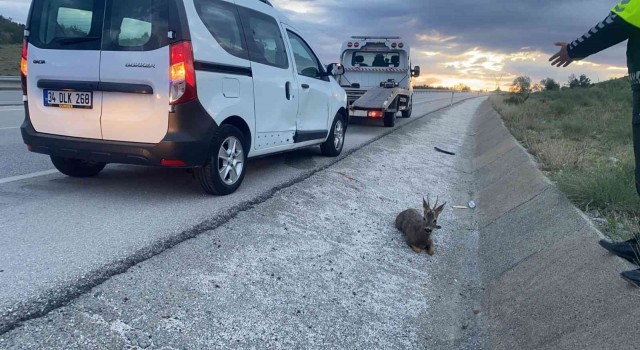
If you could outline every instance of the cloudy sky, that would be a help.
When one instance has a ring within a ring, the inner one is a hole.
[[[494,89],[499,79],[501,86],[505,90],[516,75],[530,75],[536,82],[548,76],[564,83],[570,74],[586,74],[595,81],[626,75],[624,44],[565,69],[551,68],[546,60],[555,50],[554,41],[572,41],[604,18],[615,4],[613,0],[377,0],[271,0],[277,8],[281,9],[305,35],[327,63],[337,61],[342,42],[352,35],[399,35],[412,44],[413,64],[421,66],[423,74],[418,82],[434,85],[451,85],[464,83],[476,89]],[[0,0],[0,14],[24,21],[30,0]]]

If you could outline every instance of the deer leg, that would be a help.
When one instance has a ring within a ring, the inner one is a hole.
[[[414,245],[411,245],[411,248],[417,253],[421,253],[423,249]]]
[[[429,239],[427,243],[427,253],[431,256],[433,256],[435,253],[434,248],[434,244],[432,240],[433,239]]]

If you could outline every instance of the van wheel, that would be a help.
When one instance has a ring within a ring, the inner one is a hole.
[[[72,177],[82,178],[95,177],[106,167],[106,163],[100,162],[95,162],[77,159],[67,158],[54,156],[50,156],[51,160],[56,169],[63,174]]]
[[[384,126],[387,127],[393,127],[395,126],[396,116],[397,113],[395,112],[386,112],[384,116]]]
[[[336,157],[341,154],[344,144],[345,137],[346,131],[346,127],[345,118],[341,114],[337,114],[332,125],[331,131],[329,136],[327,140],[321,145],[321,151],[324,156],[331,157]]]
[[[195,175],[203,190],[207,193],[215,195],[229,195],[236,191],[240,186],[243,181],[246,171],[246,154],[243,142],[245,139],[244,135],[235,127],[231,125],[223,125],[216,130],[211,144],[210,157],[206,165],[195,169]]]

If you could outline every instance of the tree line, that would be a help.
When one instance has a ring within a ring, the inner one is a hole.
[[[569,76],[566,84],[562,86],[552,78],[547,78],[542,80],[538,83],[533,84],[531,78],[527,76],[520,76],[515,78],[510,88],[510,92],[519,93],[525,93],[543,91],[556,91],[562,88],[587,88],[593,85],[591,79],[584,74],[577,76],[573,74]]]

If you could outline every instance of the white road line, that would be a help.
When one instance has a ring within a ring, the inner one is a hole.
[[[1,105],[0,108],[0,112],[9,111],[22,111],[25,109],[23,108],[7,109],[2,109]]]
[[[53,174],[58,173],[58,171],[54,169],[50,170],[42,171],[28,174],[10,177],[0,179],[0,184],[4,184],[23,180],[37,177],[49,175]]]
[[[1,127],[0,130],[7,130],[14,129],[18,129],[21,127],[17,126],[19,127]]]

